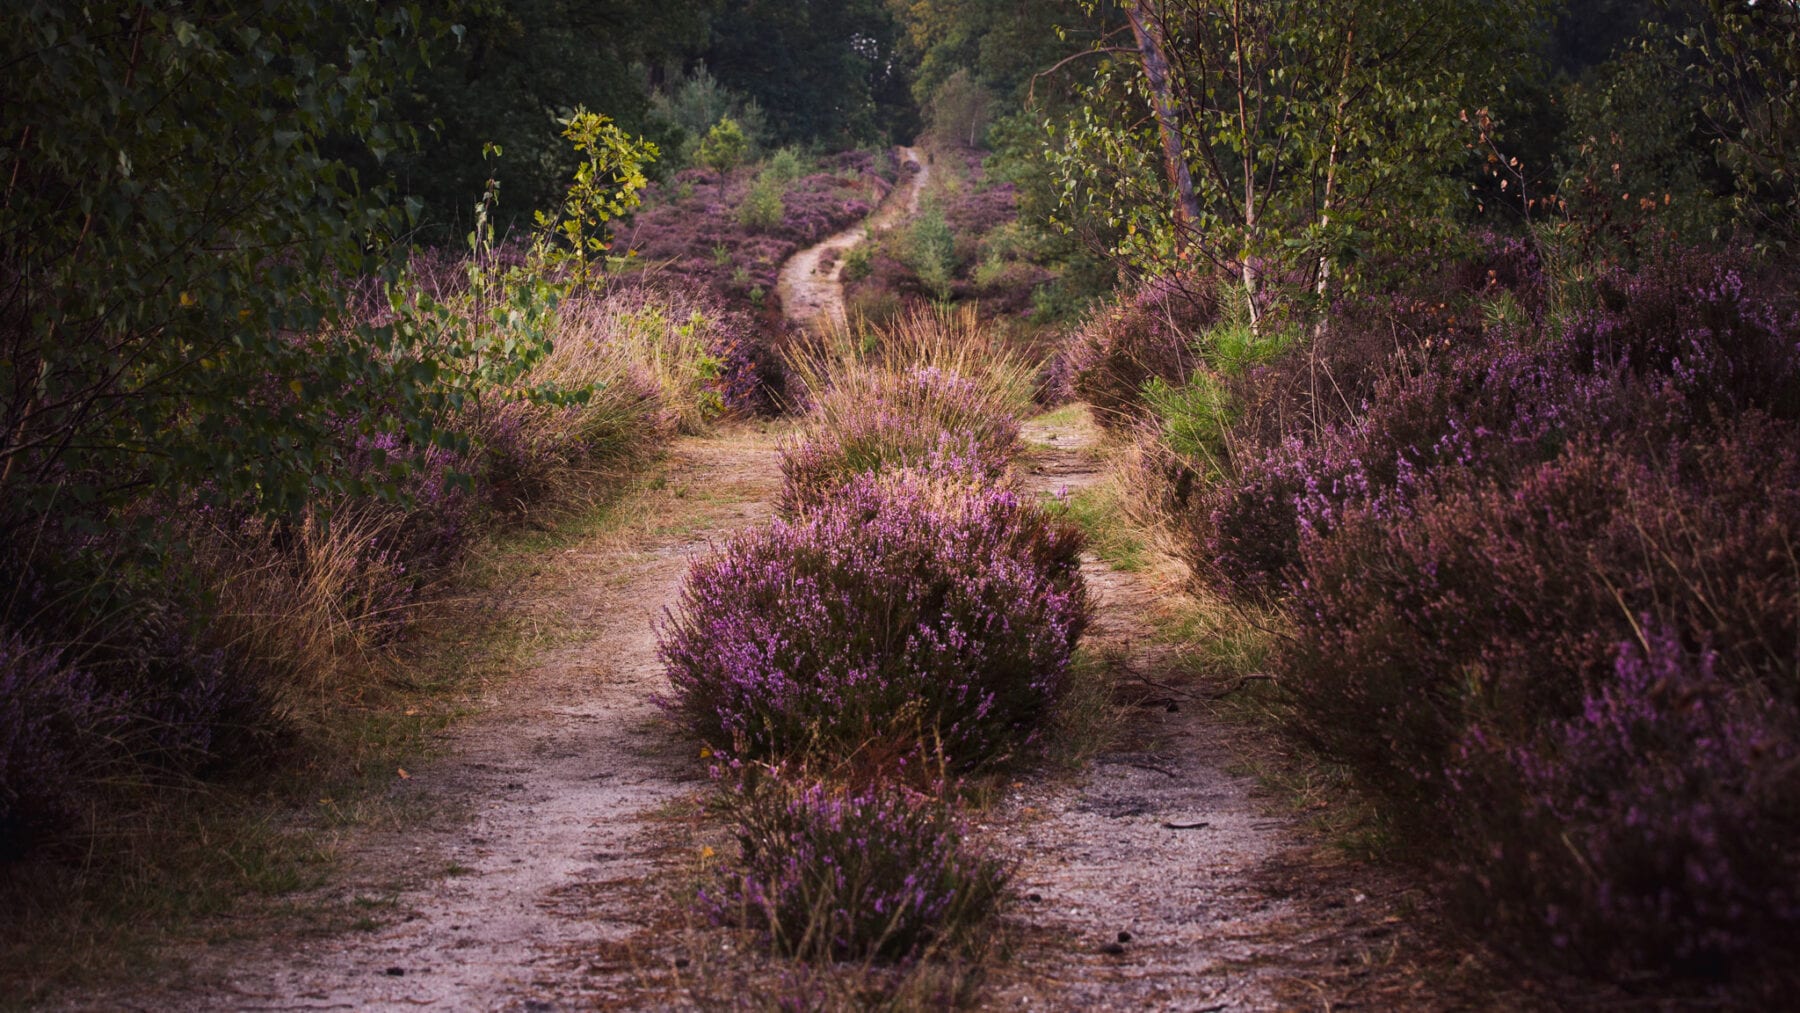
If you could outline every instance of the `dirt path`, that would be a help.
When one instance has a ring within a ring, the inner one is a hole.
[[[457,729],[449,756],[414,771],[394,789],[439,816],[404,831],[365,833],[343,843],[350,865],[324,892],[294,899],[297,906],[321,910],[367,906],[364,930],[231,942],[182,956],[187,964],[163,982],[143,982],[129,993],[73,999],[74,1008],[198,1009],[551,1008],[567,983],[555,955],[574,950],[598,953],[642,928],[648,884],[662,859],[655,820],[658,809],[694,794],[704,774],[686,739],[661,722],[651,697],[667,685],[656,652],[654,621],[676,596],[690,558],[731,530],[767,520],[779,482],[774,435],[748,430],[679,442],[667,467],[668,483],[643,510],[655,538],[605,537],[569,548],[552,564],[579,576],[539,601],[509,602],[573,630],[566,643],[536,658],[529,669],[495,687],[480,717]],[[607,985],[601,976],[581,983],[587,997]],[[632,981],[631,968],[616,968],[620,983]]]
[[[706,781],[688,740],[661,720],[650,698],[666,684],[655,650],[654,620],[675,599],[690,559],[727,532],[767,520],[780,483],[773,433],[746,429],[677,444],[660,485],[634,506],[644,524],[567,547],[553,564],[569,578],[521,602],[512,588],[494,592],[573,633],[495,691],[481,716],[458,729],[449,756],[414,771],[394,789],[439,814],[401,831],[360,831],[343,845],[350,867],[325,890],[295,899],[304,908],[370,911],[362,929],[270,934],[266,923],[186,955],[186,964],[129,992],[67,998],[67,1008],[292,1010],[429,1008],[524,1010],[693,1008],[699,995],[681,969],[694,951],[671,910],[671,885],[690,864]],[[1289,817],[1274,815],[1249,778],[1230,772],[1245,743],[1208,711],[1201,687],[1143,687],[1123,748],[1104,753],[1076,778],[1026,778],[986,818],[986,831],[1021,862],[1003,934],[1010,955],[991,970],[978,1002],[982,1009],[1221,1010],[1468,1007],[1424,985],[1412,955],[1427,949],[1404,914],[1416,891],[1364,866],[1330,860]],[[1156,585],[1089,559],[1085,571],[1101,602],[1089,646],[1121,664],[1130,678],[1165,681],[1173,659],[1151,639],[1147,620],[1160,606]],[[1038,448],[1025,485],[1043,493],[1096,481],[1090,421],[1056,427],[1033,422],[1026,435]],[[756,1003],[741,989],[725,1004]]]
[[[1104,1010],[1224,1010],[1442,1007],[1411,992],[1419,982],[1408,961],[1415,946],[1401,913],[1416,897],[1408,884],[1336,858],[1305,835],[1296,818],[1276,814],[1251,777],[1238,773],[1248,734],[1212,714],[1205,689],[1182,678],[1170,650],[1156,643],[1148,622],[1164,604],[1154,581],[1089,559],[1084,571],[1101,604],[1086,648],[1116,660],[1134,708],[1124,735],[1130,745],[1102,754],[1075,782],[1021,782],[994,814],[990,829],[1022,863],[1014,884],[1022,900],[1007,918],[1019,941],[1012,960],[995,971],[985,995],[984,1007]],[[1056,427],[1031,423],[1025,435],[1039,449],[1027,486],[1043,493],[1090,484],[1101,472],[1088,451],[1095,436],[1090,422]]]
[[[797,324],[813,330],[844,326],[847,320],[842,276],[844,254],[864,241],[870,233],[884,231],[917,212],[923,190],[930,174],[930,165],[914,147],[897,148],[901,164],[900,180],[869,218],[793,256],[781,267],[776,288],[785,314]]]

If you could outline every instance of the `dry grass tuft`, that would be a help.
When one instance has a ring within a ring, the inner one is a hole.
[[[1008,344],[997,330],[982,324],[972,308],[955,309],[918,308],[884,325],[859,324],[797,341],[788,349],[787,360],[802,407],[816,403],[830,390],[877,383],[881,377],[928,367],[978,382],[988,403],[998,412],[1021,418],[1031,410],[1037,365]]]

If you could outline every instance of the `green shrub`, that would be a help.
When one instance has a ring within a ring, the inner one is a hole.
[[[783,184],[793,182],[806,175],[810,167],[809,163],[795,147],[782,147],[769,157],[762,171],[763,176]]]
[[[700,164],[718,173],[722,178],[742,162],[748,150],[749,142],[737,121],[729,117],[722,117],[708,132],[699,144],[695,157]]]
[[[954,276],[958,265],[955,247],[955,237],[940,207],[933,202],[924,207],[909,228],[902,246],[902,259],[918,278],[925,289],[938,299],[947,301],[953,293]]]
[[[747,191],[737,210],[737,221],[745,227],[765,231],[773,230],[782,224],[786,210],[780,183],[765,172],[756,179]]]
[[[865,242],[852,247],[843,257],[842,279],[851,282],[858,281],[870,276],[873,270],[871,249],[869,244]]]

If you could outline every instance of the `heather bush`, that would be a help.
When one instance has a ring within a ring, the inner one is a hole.
[[[60,650],[32,644],[14,630],[0,632],[0,859],[12,858],[27,847],[34,833],[69,818],[98,758],[92,754],[117,721],[116,706],[98,687],[91,675],[66,660]]]
[[[680,599],[661,631],[661,653],[674,689],[664,708],[717,752],[737,760],[815,756],[847,757],[861,750],[906,757],[929,747],[959,770],[1000,762],[1032,744],[1067,684],[1073,648],[1088,619],[1088,603],[1079,568],[1080,535],[1011,492],[974,483],[971,475],[942,472],[862,475],[801,519],[743,533],[692,566]]]
[[[1198,360],[1191,340],[1217,317],[1218,307],[1210,289],[1171,279],[1148,282],[1134,292],[1122,294],[1112,304],[1096,310],[1075,333],[1063,353],[1074,394],[1095,409],[1096,420],[1109,427],[1125,426],[1148,415],[1143,392],[1153,378],[1175,386],[1186,382]]]
[[[741,925],[759,930],[775,952],[808,960],[905,961],[934,952],[978,948],[1001,903],[1011,871],[1007,863],[968,841],[968,832],[957,805],[942,792],[923,794],[901,787],[852,789],[804,779],[792,782],[778,770],[724,795],[740,847],[739,859],[699,896],[700,911],[717,924]]]
[[[1692,254],[1634,275],[1615,273],[1599,282],[1603,307],[1570,317],[1554,335],[1506,329],[1386,374],[1372,385],[1370,401],[1355,417],[1315,433],[1289,430],[1278,442],[1247,443],[1235,454],[1233,475],[1214,486],[1192,514],[1196,569],[1227,590],[1278,593],[1287,589],[1304,532],[1330,533],[1338,510],[1365,501],[1396,512],[1446,474],[1501,479],[1548,459],[1581,434],[1651,442],[1681,437],[1752,409],[1791,419],[1800,413],[1800,353],[1794,345],[1794,313],[1746,291],[1742,273],[1728,266],[1701,267]]]
[[[1487,922],[1498,923],[1619,975],[1654,968],[1711,976],[1728,975],[1736,962],[1781,961],[1800,935],[1800,862],[1790,845],[1800,828],[1800,716],[1791,700],[1770,699],[1767,689],[1727,676],[1715,651],[1693,648],[1645,615],[1638,634],[1618,645],[1611,675],[1587,692],[1575,711],[1515,746],[1476,723],[1465,730],[1452,756],[1449,792],[1443,808],[1467,856],[1459,868],[1469,907]]]
[[[1368,500],[1338,512],[1330,536],[1307,535],[1290,610],[1298,626],[1282,664],[1300,727],[1398,801],[1420,807],[1439,789],[1449,750],[1472,720],[1522,736],[1545,720],[1569,714],[1612,665],[1616,644],[1633,634],[1633,616],[1647,612],[1692,642],[1711,642],[1732,678],[1757,682],[1782,695],[1781,659],[1794,657],[1797,632],[1790,601],[1800,588],[1783,544],[1800,519],[1800,469],[1794,424],[1751,419],[1719,441],[1664,446],[1669,463],[1652,464],[1620,448],[1583,443],[1503,484],[1491,481],[1417,497],[1401,511]]]
[[[650,186],[644,203],[620,238],[635,255],[630,262],[660,287],[707,293],[739,310],[756,309],[748,294],[759,287],[765,294],[776,289],[780,266],[797,251],[865,219],[891,187],[892,169],[879,171],[866,154],[851,152],[824,159],[817,170],[793,180],[776,182],[784,173],[781,165],[754,175],[743,169],[725,178],[699,169],[685,169],[663,184]],[[751,187],[771,175],[782,209],[778,221],[744,224],[736,217]]]
[[[1591,308],[1548,318],[1549,334],[1515,317],[1446,352],[1433,350],[1380,377],[1359,414],[1314,433],[1292,431],[1277,444],[1240,444],[1230,473],[1194,498],[1195,563],[1204,576],[1236,594],[1284,604],[1290,633],[1274,661],[1291,728],[1349,766],[1403,827],[1442,843],[1452,881],[1480,900],[1468,910],[1562,953],[1623,974],[1652,969],[1710,973],[1772,959],[1781,940],[1792,940],[1800,878],[1789,855],[1800,736],[1800,582],[1791,539],[1800,526],[1800,326],[1778,301],[1757,297],[1729,263],[1700,269],[1689,260],[1601,277]]]

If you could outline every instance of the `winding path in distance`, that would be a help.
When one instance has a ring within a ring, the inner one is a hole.
[[[915,147],[901,147],[897,149],[901,168],[898,182],[870,217],[796,254],[785,263],[779,273],[776,290],[786,316],[804,329],[825,330],[846,326],[847,318],[843,279],[844,255],[875,233],[884,231],[916,213],[931,169]]]

